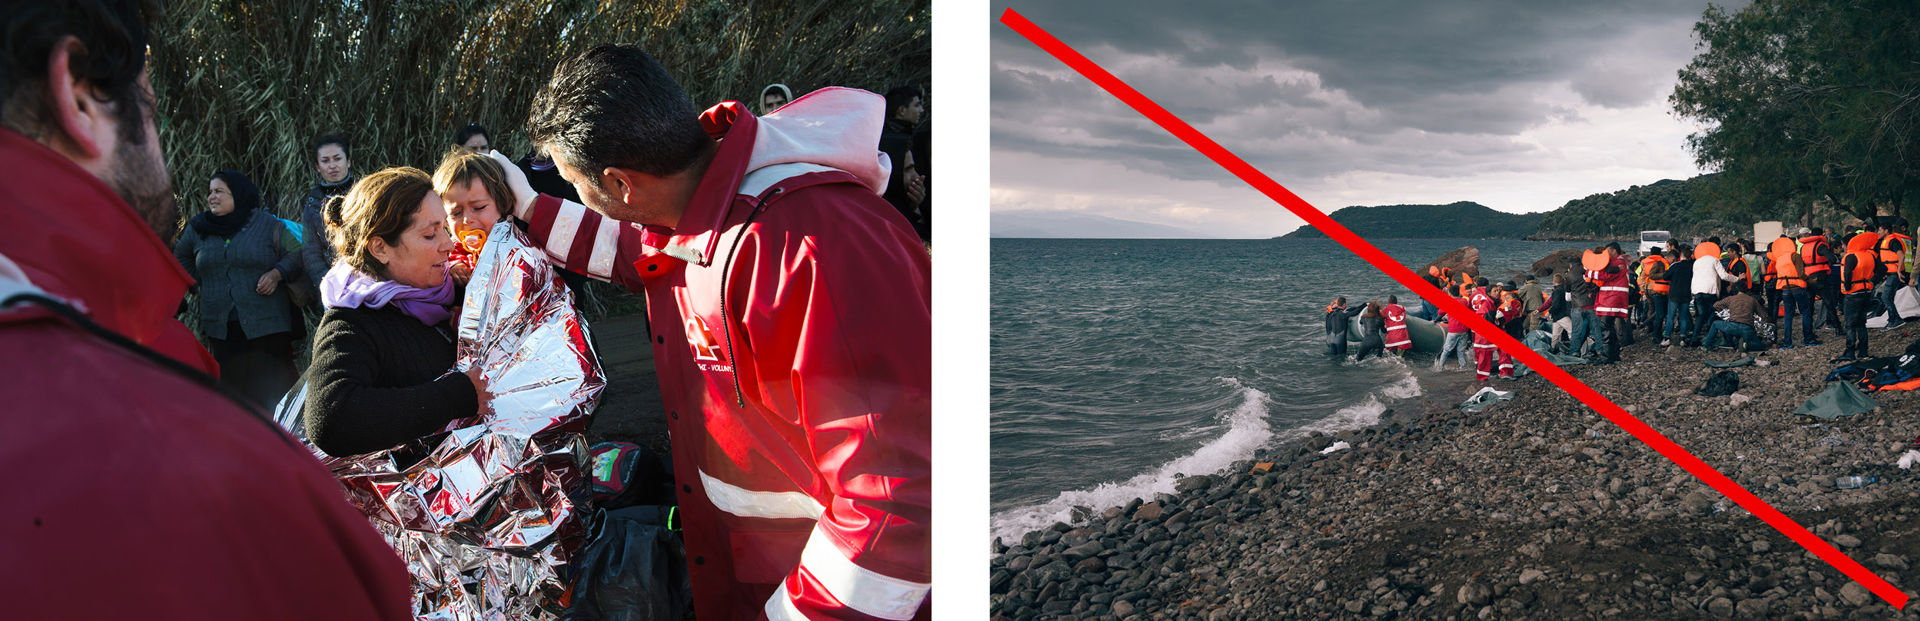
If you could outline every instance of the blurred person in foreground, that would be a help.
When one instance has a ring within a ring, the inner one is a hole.
[[[408,618],[409,579],[401,562],[361,515],[346,504],[338,485],[304,448],[236,394],[222,391],[213,378],[217,366],[173,314],[191,280],[162,242],[176,227],[177,213],[157,136],[153,92],[146,75],[147,21],[161,12],[154,3],[94,0],[15,1],[0,17],[0,172],[0,368],[0,429],[0,581],[21,594],[7,600],[6,616],[19,619]]]
[[[889,169],[877,150],[885,101],[875,93],[832,87],[797,98],[763,120],[735,101],[699,112],[665,69],[636,47],[603,45],[563,62],[530,107],[529,135],[591,208],[535,195],[515,173],[516,215],[557,264],[646,293],[657,370],[667,414],[696,613],[701,619],[926,618],[930,590],[930,257],[907,221],[882,198]]]

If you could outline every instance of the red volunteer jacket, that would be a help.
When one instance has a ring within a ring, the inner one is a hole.
[[[523,218],[557,264],[646,293],[656,363],[669,425],[696,608],[701,619],[800,618],[907,619],[923,616],[930,589],[930,258],[911,227],[881,196],[888,170],[877,149],[884,100],[864,91],[832,87],[797,99],[763,119],[733,101],[717,105],[701,116],[719,148],[678,226],[671,230],[612,221],[577,204],[542,195]]]
[[[1408,330],[1405,323],[1406,311],[1400,304],[1385,304],[1381,310],[1385,326],[1385,348],[1390,350],[1412,348]]]
[[[8,618],[277,619],[409,619],[409,579],[402,563],[361,514],[347,505],[337,482],[305,451],[260,414],[255,416],[209,387],[212,360],[172,314],[191,281],[139,215],[96,178],[65,158],[11,130],[0,131],[0,300],[33,291],[63,300],[102,328],[159,353],[153,359],[31,303],[0,307],[0,473],[0,581],[20,593],[6,602]]]
[[[1624,255],[1616,255],[1611,260],[1607,270],[1590,270],[1586,272],[1586,278],[1597,283],[1600,291],[1595,296],[1594,309],[1597,315],[1603,317],[1628,317],[1629,278],[1628,261]]]

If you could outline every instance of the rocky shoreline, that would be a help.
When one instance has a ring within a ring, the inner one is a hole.
[[[1476,389],[1471,374],[1456,369],[1422,376],[1426,396],[1396,404],[1373,428],[1310,437],[1265,450],[1223,473],[1182,478],[1178,493],[1087,512],[1086,519],[994,543],[990,609],[996,619],[1507,618],[1920,618],[1920,605],[1897,611],[1538,376],[1494,385],[1516,397],[1483,413],[1463,413],[1456,406]],[[1573,374],[1890,582],[1911,592],[1920,552],[1920,474],[1891,466],[1920,429],[1920,394],[1874,393],[1880,409],[1822,425],[1796,418],[1791,411],[1819,391],[1842,339],[1833,335],[1823,346],[1759,353],[1771,366],[1738,368],[1742,388],[1730,398],[1694,396],[1714,370],[1701,362],[1734,358],[1733,353],[1659,347],[1644,339],[1626,349],[1620,365],[1570,367]],[[1920,334],[1905,330],[1872,334],[1875,353],[1895,354]],[[1882,481],[1861,489],[1836,489],[1836,476],[1873,475]],[[1338,440],[1353,448],[1323,455],[1319,452]]]

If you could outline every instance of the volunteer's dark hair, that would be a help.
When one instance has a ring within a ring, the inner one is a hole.
[[[48,59],[60,39],[70,35],[79,41],[81,49],[70,57],[69,71],[101,91],[99,102],[112,105],[121,140],[133,145],[145,144],[144,118],[154,103],[137,81],[144,69],[150,33],[146,22],[163,12],[158,0],[5,0],[0,3],[0,124],[38,140],[52,125],[46,104]]]
[[[1397,296],[1393,295],[1389,295],[1387,299],[1387,304],[1397,304]]]
[[[671,175],[688,169],[712,143],[699,121],[698,112],[682,88],[655,59],[638,47],[604,44],[559,64],[552,78],[534,98],[529,110],[528,131],[534,144],[570,166],[594,175],[606,167],[619,167],[657,176]]]
[[[1822,227],[1810,227],[1810,234],[1816,236],[1823,235],[1823,231]]]
[[[1604,248],[1611,250],[1617,254],[1624,252],[1621,246],[1617,241],[1615,242],[1611,242],[1605,245]]]
[[[893,119],[898,110],[908,105],[914,97],[921,97],[924,101],[924,95],[922,90],[916,86],[907,85],[893,87],[885,94],[886,106],[886,118],[889,120]]]
[[[319,150],[327,146],[332,145],[339,146],[343,155],[350,160],[351,158],[351,151],[350,144],[344,136],[336,133],[330,133],[319,136],[313,142],[309,151],[317,156]]]
[[[234,200],[236,211],[250,211],[261,206],[262,202],[260,191],[253,181],[240,171],[232,169],[221,169],[213,174],[212,178],[222,180],[227,186]]]
[[[463,145],[475,135],[483,135],[488,137],[491,143],[492,134],[484,127],[476,123],[470,123],[456,130],[453,136],[452,145]]]

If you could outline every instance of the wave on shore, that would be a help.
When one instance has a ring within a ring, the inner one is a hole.
[[[1065,491],[1049,501],[998,512],[991,517],[992,535],[1009,542],[1016,541],[1025,533],[1046,528],[1057,522],[1071,522],[1075,506],[1097,509],[1124,505],[1135,498],[1151,498],[1160,493],[1173,493],[1179,476],[1217,473],[1237,461],[1251,457],[1255,451],[1277,440],[1285,441],[1304,437],[1313,432],[1331,433],[1375,424],[1386,409],[1386,402],[1419,396],[1423,392],[1417,377],[1408,369],[1400,379],[1373,392],[1357,403],[1340,409],[1330,415],[1301,426],[1284,430],[1277,436],[1268,423],[1268,398],[1265,392],[1242,385],[1236,378],[1221,378],[1241,399],[1238,406],[1223,415],[1224,433],[1188,454],[1125,481],[1104,483],[1087,489]]]

